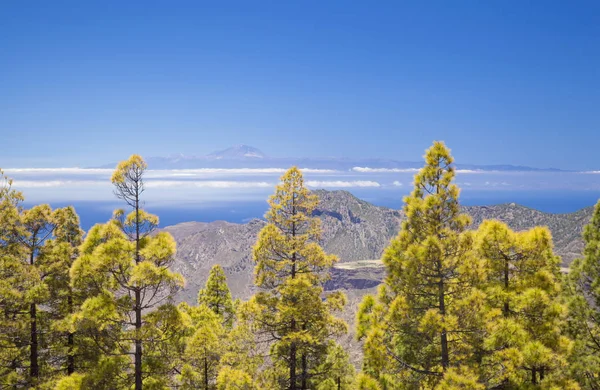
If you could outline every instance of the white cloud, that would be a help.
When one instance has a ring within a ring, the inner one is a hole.
[[[474,170],[462,169],[458,169],[454,172],[461,174],[475,174],[488,173],[492,171]]]
[[[285,172],[285,169],[281,168],[200,168],[196,169],[184,169],[162,170],[147,170],[147,177],[152,178],[161,178],[183,176],[193,176],[216,175],[258,175],[281,174]]]
[[[280,175],[286,172],[287,168],[199,168],[195,169],[184,169],[162,170],[147,170],[147,178],[189,177],[200,176],[228,176],[235,175],[239,176],[250,175]],[[337,170],[323,169],[300,168],[301,171],[306,174],[332,174],[338,172]]]
[[[94,168],[7,168],[3,170],[9,176],[12,174],[51,174],[49,175],[58,174],[112,174],[113,169]]]
[[[62,187],[74,187],[87,186],[85,187],[94,186],[106,186],[110,185],[110,182],[102,181],[82,181],[60,180],[41,181],[21,180],[13,180],[13,186],[15,189],[24,188],[39,188]]]
[[[146,173],[148,178],[155,177],[168,177],[187,176],[210,175],[259,175],[282,174],[286,172],[287,168],[198,168],[196,169],[180,169],[148,170]],[[111,175],[114,170],[106,168],[75,168],[8,168],[4,169],[5,173],[9,176],[16,174],[21,175]],[[303,173],[318,174],[332,174],[340,171],[328,169],[300,168]]]
[[[579,173],[588,174],[600,174],[600,171],[584,171],[582,172]]]
[[[258,182],[244,181],[196,181],[152,180],[145,180],[145,186],[148,188],[170,188],[174,187],[183,188],[269,188],[274,187],[274,184],[262,181]],[[80,189],[88,188],[91,186],[102,186],[111,187],[110,181],[101,180],[42,180],[38,181],[26,180],[13,180],[13,186],[15,189],[24,188],[47,188],[74,187]]]
[[[357,172],[364,173],[398,173],[417,172],[420,170],[416,168],[408,168],[404,169],[398,168],[381,168],[359,167],[354,167],[350,170]]]
[[[403,185],[402,183],[398,181],[394,181],[392,184],[395,186],[399,187]]]
[[[231,181],[184,181],[154,180],[150,180],[145,183],[147,188],[169,188],[173,187],[194,188],[267,188],[274,187],[274,185],[266,182]]]
[[[487,181],[483,184],[486,186],[490,186],[494,187],[501,186],[509,186],[511,185],[507,182],[493,182]]]
[[[373,181],[307,181],[306,185],[310,187],[316,187],[320,188],[327,187],[338,188],[361,187],[380,187],[380,183]]]
[[[304,173],[310,173],[323,174],[327,174],[336,173],[340,171],[329,169],[322,169],[304,168],[300,168],[300,170]]]
[[[417,168],[381,168],[359,167],[353,167],[351,170],[355,172],[364,173],[408,173],[417,172],[420,170]],[[480,170],[458,169],[457,168],[456,173],[463,174],[473,174],[486,173],[486,171]]]

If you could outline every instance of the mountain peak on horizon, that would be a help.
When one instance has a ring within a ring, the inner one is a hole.
[[[248,158],[255,159],[262,159],[266,157],[266,156],[262,151],[257,148],[248,145],[240,144],[236,144],[226,149],[214,152],[207,155],[207,157],[218,159],[244,159]]]

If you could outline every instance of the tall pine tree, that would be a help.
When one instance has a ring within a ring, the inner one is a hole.
[[[231,327],[233,323],[235,311],[234,305],[223,268],[219,265],[214,265],[211,269],[208,279],[204,288],[199,291],[198,298],[198,304],[200,305],[204,304],[216,314],[223,318],[224,325]]]
[[[583,258],[576,260],[571,264],[569,278],[569,306],[570,310],[569,325],[569,332],[575,341],[574,354],[572,358],[572,371],[581,384],[587,389],[600,389],[600,200],[595,207],[591,220],[584,229],[583,236],[585,245]]]
[[[0,169],[0,388],[22,388],[27,386],[29,382],[27,370],[30,334],[29,309],[35,295],[35,287],[39,282],[39,274],[23,260],[26,256],[25,249],[20,242],[20,238],[24,233],[20,226],[20,219],[21,203],[24,199],[21,193],[12,189],[12,181],[5,176]]]
[[[425,165],[415,177],[413,192],[404,199],[406,217],[399,234],[385,251],[383,258],[387,273],[377,299],[366,297],[358,313],[359,337],[365,339],[365,357],[364,368],[369,375],[378,379],[381,385],[400,383],[421,388],[433,388],[449,368],[469,364],[474,355],[472,341],[480,320],[476,314],[483,303],[482,294],[472,287],[482,275],[482,264],[473,254],[473,236],[467,229],[471,219],[461,212],[458,201],[459,189],[453,183],[455,171],[449,149],[441,142],[435,142],[425,155]]]
[[[169,347],[185,327],[180,323],[182,318],[176,307],[171,303],[175,290],[183,285],[183,278],[169,269],[175,255],[175,241],[166,231],[153,234],[158,224],[158,218],[143,210],[141,196],[144,191],[144,173],[147,167],[141,156],[134,155],[118,165],[112,177],[116,195],[132,209],[128,214],[121,210],[116,210],[114,219],[104,225],[97,225],[91,229],[81,248],[81,256],[74,262],[71,272],[73,286],[88,295],[74,319],[74,324],[91,337],[102,348],[103,354],[100,361],[83,382],[87,387],[100,376],[106,376],[107,380],[122,377],[124,383],[133,383],[136,390],[141,390],[144,385],[155,386],[166,386],[173,374],[172,356],[164,356],[168,352],[174,352]],[[122,366],[126,356],[132,356],[132,367]],[[109,374],[115,368],[120,369],[119,375]],[[117,387],[114,383],[101,386]]]
[[[504,223],[497,221],[484,221],[478,229],[478,254],[486,261],[487,276],[482,288],[485,292],[488,324],[484,343],[485,355],[480,364],[486,384],[492,388],[521,388],[532,386],[574,388],[575,384],[568,377],[567,360],[573,343],[564,335],[566,308],[560,301],[561,284],[560,259],[554,255],[551,233],[547,228],[537,227],[521,232],[514,232]]]
[[[45,303],[51,325],[47,338],[50,344],[53,365],[68,375],[73,374],[77,365],[76,356],[86,352],[77,348],[74,332],[69,325],[70,316],[74,314],[81,301],[80,297],[76,295],[71,287],[69,271],[79,253],[78,249],[82,242],[83,232],[80,226],[79,218],[73,207],[65,207],[54,212],[53,218],[55,226],[53,239],[48,241],[39,259],[39,263],[44,282],[48,287],[49,298]]]
[[[41,280],[41,275],[38,268],[37,260],[46,242],[52,235],[54,228],[52,217],[52,210],[49,205],[42,204],[21,212],[20,225],[23,233],[19,238],[21,243],[25,249],[28,264],[32,269],[36,269]],[[30,334],[29,345],[29,374],[32,384],[37,384],[40,373],[40,365],[41,355],[44,346],[40,345],[40,341],[41,330],[39,325],[41,313],[38,313],[38,306],[46,297],[48,292],[45,285],[40,282],[38,285],[37,291],[29,307]]]
[[[293,167],[283,175],[274,195],[269,198],[270,210],[266,213],[267,224],[261,231],[253,251],[255,262],[256,285],[261,289],[250,301],[258,334],[265,337],[271,344],[271,355],[274,364],[271,370],[272,386],[287,388],[291,390],[308,389],[312,381],[318,381],[316,368],[324,362],[329,339],[346,331],[346,325],[331,313],[345,305],[345,297],[340,293],[333,293],[324,296],[322,284],[328,277],[328,270],[338,260],[335,256],[327,255],[319,245],[320,229],[319,220],[312,216],[319,199],[305,187],[303,177],[299,169]]]

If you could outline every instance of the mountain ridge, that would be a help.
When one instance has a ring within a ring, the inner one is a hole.
[[[403,211],[373,205],[343,190],[334,191],[316,190],[320,202],[314,214],[320,218],[323,231],[321,243],[325,250],[340,257],[340,264],[352,264],[347,267],[337,267],[332,273],[332,279],[326,287],[330,289],[361,289],[374,287],[382,280],[384,270],[380,267],[363,267],[364,260],[378,260],[392,238],[396,236],[404,217]],[[253,264],[251,251],[260,230],[267,222],[260,219],[254,219],[246,223],[235,223],[223,221],[203,222],[187,222],[162,228],[173,235],[178,245],[178,251],[173,268],[187,279],[187,287],[179,292],[177,299],[193,302],[204,283],[211,267],[217,263],[224,267],[233,295],[240,298],[247,298],[256,291],[253,285]],[[573,213],[551,214],[512,203],[484,206],[465,206],[461,208],[473,218],[472,229],[486,219],[500,219],[516,230],[523,230],[539,225],[548,226],[553,234],[556,253],[562,257],[565,266],[582,253],[583,247],[581,232],[591,215],[594,207],[588,207]]]
[[[149,168],[158,170],[173,169],[229,168],[284,168],[296,165],[304,168],[350,170],[357,167],[363,167],[375,169],[418,169],[423,166],[423,162],[397,160],[393,159],[377,158],[318,157],[270,157],[255,147],[243,144],[237,144],[225,149],[216,151],[205,155],[191,155],[177,154],[165,157],[153,156],[146,158]],[[509,172],[571,172],[556,168],[537,168],[519,165],[503,164],[456,164],[456,169],[469,170],[496,171]],[[97,168],[113,168],[117,164],[106,164]]]

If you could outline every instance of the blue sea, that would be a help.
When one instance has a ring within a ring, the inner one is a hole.
[[[150,203],[146,207],[148,211],[159,216],[162,227],[190,221],[209,222],[219,220],[237,223],[243,223],[255,218],[263,218],[268,206],[266,200],[259,201],[229,201],[206,204],[188,203],[184,202],[167,205],[162,204],[154,206]],[[600,192],[590,191],[556,191],[524,192],[502,192],[498,193],[482,192],[463,192],[460,199],[462,205],[487,205],[509,203],[516,203],[531,208],[550,213],[571,213],[586,207],[593,206],[600,198]],[[96,201],[92,202],[80,201],[71,202],[60,201],[49,203],[54,207],[74,206],[80,216],[82,227],[87,230],[96,223],[103,223],[109,219],[115,209],[123,207],[118,201]],[[360,191],[357,196],[362,199],[379,206],[400,209],[403,205],[402,198],[403,194],[399,193],[387,196],[367,191]],[[26,201],[25,206],[29,207],[33,204]]]
[[[160,216],[161,227],[189,221],[208,221],[222,220],[240,223],[255,218],[262,218],[267,208],[266,200],[274,190],[284,169],[280,168],[242,168],[226,169],[200,168],[202,169],[148,170],[145,184],[145,191],[142,196],[147,210]],[[600,171],[582,172],[533,172],[458,170],[455,182],[461,189],[460,201],[464,205],[488,205],[506,203],[516,203],[548,213],[569,213],[595,204],[600,197]],[[96,223],[105,222],[111,217],[113,210],[123,206],[115,197],[110,180],[112,169],[48,168],[5,169],[6,174],[14,180],[14,189],[22,191],[27,201],[26,206],[39,203],[48,203],[55,207],[74,205],[80,215],[83,227],[87,229]],[[349,170],[304,169],[305,185],[311,189],[342,190],[348,191],[357,197],[376,205],[399,209],[403,206],[403,197],[411,191],[413,179],[416,169],[387,169],[363,167],[356,167]]]

